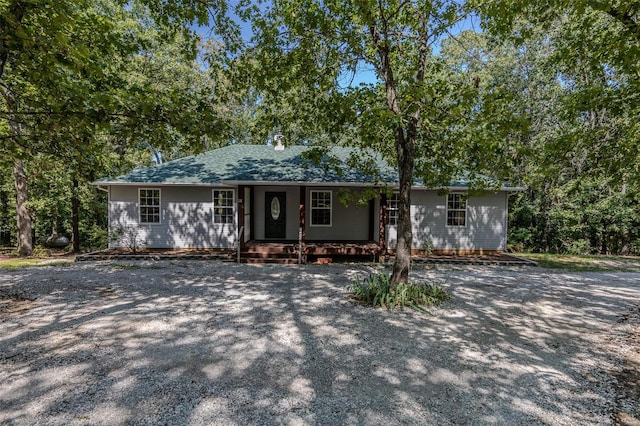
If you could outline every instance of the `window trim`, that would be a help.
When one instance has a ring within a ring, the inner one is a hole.
[[[211,193],[212,195],[212,223],[216,225],[221,225],[234,224],[235,222],[235,189],[223,188],[213,188]],[[231,192],[231,206],[216,206],[216,201],[215,192],[220,191]],[[216,212],[215,211],[217,207],[224,208],[231,208],[231,222],[218,222],[215,220],[216,216]]]
[[[395,192],[388,198],[386,207],[387,213],[387,226],[397,226],[398,222],[399,206],[399,192]],[[392,216],[391,212],[395,213],[392,219],[395,219],[395,223],[391,223]],[[392,201],[395,203],[395,207],[391,207]],[[395,202],[393,200],[395,197]]]
[[[160,225],[162,222],[162,192],[161,188],[157,187],[138,187],[138,220],[140,225]],[[156,206],[154,205],[142,204],[141,199],[141,191],[146,190],[158,191],[158,205]],[[158,207],[158,222],[142,222],[142,210],[143,206],[148,208],[151,207]]]
[[[309,203],[309,227],[332,227],[333,221],[333,213],[332,215],[333,207],[333,190],[310,190]],[[325,210],[329,209],[329,224],[313,224],[313,210]],[[313,207],[313,193],[329,193],[329,207]]]
[[[468,197],[465,193],[459,192],[451,192],[446,195],[445,200],[446,213],[445,216],[445,223],[446,227],[459,228],[466,228],[468,223],[467,219],[468,215]],[[464,225],[449,224],[449,212],[464,212]],[[449,208],[449,195],[459,195],[462,199],[460,200],[464,202],[464,208],[460,208],[454,209]]]

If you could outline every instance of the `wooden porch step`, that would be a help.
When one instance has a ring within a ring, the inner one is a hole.
[[[262,259],[275,258],[295,258],[297,261],[298,255],[297,251],[293,252],[261,252],[259,251],[251,252],[241,251],[241,257],[246,258]]]
[[[253,246],[251,247],[242,247],[242,253],[250,253],[261,254],[265,253],[267,254],[290,253],[297,253],[299,248],[290,246],[276,247],[269,247]]]
[[[256,264],[298,264],[298,259],[286,258],[241,258],[241,263]]]
[[[334,258],[338,259],[349,258],[358,258],[376,260],[380,252],[378,244],[371,241],[315,241],[305,243],[303,258],[304,263],[307,259],[314,261]],[[254,263],[298,263],[298,253],[299,247],[298,242],[290,241],[250,241],[243,245],[241,253],[241,262]]]

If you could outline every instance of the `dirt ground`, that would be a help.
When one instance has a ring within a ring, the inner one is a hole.
[[[636,308],[620,316],[619,323],[626,326],[626,330],[622,337],[625,340],[623,346],[627,348],[624,353],[620,370],[612,372],[613,376],[618,380],[618,387],[617,406],[614,416],[615,421],[622,425],[627,425],[640,426],[640,304]]]
[[[0,271],[0,424],[432,424],[640,424],[640,273],[569,272],[530,267],[446,266],[413,268],[412,280],[440,284],[453,296],[449,302],[426,313],[365,308],[350,301],[346,289],[353,280],[379,270],[380,265],[242,265],[213,261],[80,262],[73,265]]]

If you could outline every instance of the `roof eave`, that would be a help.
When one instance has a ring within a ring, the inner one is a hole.
[[[503,186],[499,188],[481,188],[465,186],[445,186],[431,187],[427,187],[420,185],[413,185],[411,189],[435,190],[456,191],[465,191],[484,190],[498,192],[521,192],[527,189],[523,187],[517,187]]]
[[[307,182],[309,181],[247,181],[236,180],[232,181],[223,181],[225,185],[234,186],[249,186],[253,185],[260,186],[330,186],[353,187],[378,187],[388,185],[388,183],[381,182],[377,183],[369,182],[339,182],[323,181],[319,182],[315,181]]]
[[[223,181],[211,183],[159,182],[133,182],[111,181],[96,181],[89,183],[100,187],[109,186],[160,186],[189,187],[215,187],[256,186],[318,186],[365,187],[386,187],[398,188],[398,182],[379,182],[375,183],[369,182],[322,182],[290,181],[255,181],[235,180],[233,181]],[[467,191],[477,189],[466,186],[441,186],[433,188],[420,185],[413,185],[411,189],[421,190]],[[516,187],[504,186],[495,190],[495,192],[523,192],[527,188],[518,186]]]
[[[90,183],[91,185],[102,186],[164,186],[187,187],[191,187],[195,186],[200,187],[213,187],[230,186],[226,184],[221,182],[215,183],[203,183],[199,182],[195,183],[183,182],[133,182],[111,181],[95,181]]]

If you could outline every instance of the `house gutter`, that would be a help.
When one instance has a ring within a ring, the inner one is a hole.
[[[167,186],[182,187],[224,187],[231,186],[223,183],[184,183],[162,182],[131,182],[109,181],[97,181],[89,183],[99,187],[118,186]]]
[[[382,182],[372,183],[350,182],[316,182],[294,181],[239,181],[222,181],[215,183],[207,183],[143,182],[100,181],[91,182],[90,184],[98,186],[99,189],[107,191],[106,187],[111,186],[162,186],[185,187],[219,187],[254,186],[300,186],[323,187],[333,186],[361,188],[372,187],[378,188],[387,187],[394,189],[398,189],[397,182],[389,183]],[[444,186],[431,188],[420,185],[413,185],[412,190],[435,190],[458,191],[466,191],[478,189],[465,186]],[[526,187],[501,187],[494,192],[508,192],[509,196],[526,190]]]

